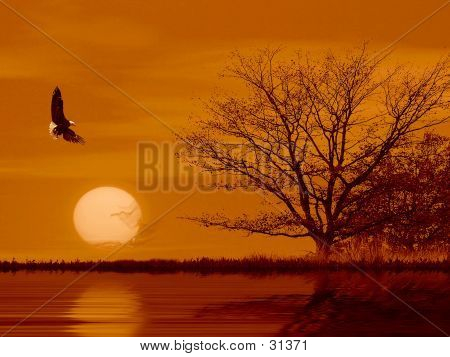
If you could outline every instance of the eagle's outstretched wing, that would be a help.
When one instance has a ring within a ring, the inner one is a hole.
[[[85,143],[85,141],[82,137],[78,135],[72,130],[68,128],[64,128],[63,132],[62,133],[64,140],[69,141],[67,142],[83,144]]]
[[[56,125],[60,125],[69,126],[69,121],[65,118],[63,110],[63,102],[61,92],[58,87],[56,87],[53,93],[51,105],[51,112],[52,120]]]

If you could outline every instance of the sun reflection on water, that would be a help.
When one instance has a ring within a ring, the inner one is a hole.
[[[115,286],[97,287],[90,287],[85,291],[79,297],[75,302],[69,313],[69,317],[76,321],[70,329],[73,334],[79,336],[133,336],[139,328],[141,322],[139,316],[140,305],[137,295],[123,287]]]

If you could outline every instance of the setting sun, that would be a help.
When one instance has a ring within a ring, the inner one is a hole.
[[[138,231],[141,217],[141,211],[139,206],[134,197],[125,191],[114,187],[98,187],[88,192],[81,197],[74,210],[74,222],[76,230],[83,239],[89,243],[94,244],[113,244],[118,243],[122,244],[133,238]]]

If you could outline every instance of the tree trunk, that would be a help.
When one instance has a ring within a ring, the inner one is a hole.
[[[331,240],[327,237],[319,237],[314,239],[314,240],[316,244],[316,255],[321,259],[326,260],[328,259],[331,252]]]

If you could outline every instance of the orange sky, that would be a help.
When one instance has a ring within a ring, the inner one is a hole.
[[[136,142],[144,140],[165,141],[175,139],[166,128],[0,3],[0,117],[2,128],[0,135],[0,258],[54,258],[100,258],[108,253],[108,248],[95,248],[82,241],[75,232],[72,221],[73,208],[81,195],[92,188],[105,185],[123,188],[136,197],[144,211],[144,221],[149,222],[184,196],[176,193],[142,193],[136,191]],[[247,51],[266,45],[314,51],[358,46],[365,40],[370,41],[370,49],[375,51],[389,44],[442,4],[443,0],[412,0],[367,2],[352,0],[330,1],[230,1],[130,1],[121,3],[108,1],[28,1],[6,0],[12,7],[153,112],[175,130],[188,126],[188,115],[201,111],[196,98],[207,99],[215,87],[232,85],[217,76],[226,63],[227,54],[236,49]],[[231,210],[238,205],[250,208],[255,207],[256,199],[243,195],[221,194],[196,194],[145,233],[145,244],[126,248],[113,258],[191,257],[200,256],[238,256],[256,254],[291,255],[312,249],[310,242],[277,238],[268,238],[204,229],[177,217],[209,210]],[[423,64],[434,60],[448,51],[450,43],[450,5],[397,44],[392,59]],[[78,124],[77,131],[89,142],[84,147],[53,141],[48,134],[51,92],[56,84],[62,88],[66,115]]]

